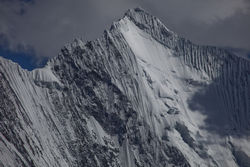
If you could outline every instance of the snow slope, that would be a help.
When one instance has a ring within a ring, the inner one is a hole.
[[[100,166],[129,167],[170,166],[249,166],[250,160],[250,107],[250,62],[223,49],[196,45],[180,37],[165,27],[160,20],[137,7],[126,12],[123,18],[116,22],[97,40],[85,43],[80,40],[76,40],[62,49],[60,54],[49,61],[46,67],[30,72],[22,69],[16,64],[0,57],[0,166]]]

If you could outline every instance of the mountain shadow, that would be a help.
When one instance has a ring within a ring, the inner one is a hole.
[[[206,115],[205,124],[204,128],[211,132],[216,133],[223,136],[228,135],[235,135],[240,136],[245,135],[250,132],[250,62],[240,57],[238,57],[229,53],[225,53],[224,56],[220,56],[213,59],[212,63],[208,62],[209,65],[207,69],[208,76],[209,74],[212,79],[212,83],[208,85],[203,87],[189,99],[188,104],[190,109],[194,111],[198,111],[205,115]]]

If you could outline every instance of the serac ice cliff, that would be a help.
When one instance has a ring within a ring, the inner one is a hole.
[[[127,11],[122,19],[116,22],[97,40],[85,43],[80,40],[76,40],[71,44],[64,47],[59,55],[49,61],[44,68],[27,71],[11,61],[0,58],[0,166],[11,167],[23,166],[50,167],[55,166],[68,167],[129,167],[204,166],[243,167],[250,166],[250,61],[234,55],[223,49],[215,47],[196,45],[167,29],[160,20],[139,8]]]

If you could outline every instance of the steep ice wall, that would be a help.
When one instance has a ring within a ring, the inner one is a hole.
[[[234,55],[226,50],[214,47],[206,46],[201,46],[193,44],[189,41],[179,37],[175,34],[167,29],[160,21],[153,16],[146,14],[142,9],[137,9],[135,10],[130,10],[124,15],[131,21],[141,30],[146,33],[154,39],[163,45],[167,48],[171,50],[176,57],[179,57],[178,61],[183,63],[204,76],[209,80],[213,81],[213,86],[217,89],[218,93],[222,95],[225,105],[227,111],[229,110],[236,113],[232,113],[238,118],[231,118],[232,124],[235,124],[236,128],[245,129],[249,129],[249,110],[250,112],[249,103],[250,105],[249,97],[250,93],[249,86],[250,68],[248,59],[241,58]],[[171,63],[162,62],[160,58],[154,58],[160,53],[151,53],[148,55],[155,55],[153,56],[148,56],[161,62],[155,63],[159,66],[170,64],[174,65],[175,63],[168,61]],[[146,46],[148,50],[152,51],[151,48]],[[182,74],[183,77],[188,74]],[[147,40],[141,39],[145,42]],[[160,50],[157,47],[156,50]],[[191,75],[195,75],[192,72]],[[142,43],[141,41],[137,43]],[[234,121],[238,120],[238,122]],[[145,26],[138,26],[143,25]]]
[[[76,40],[62,49],[59,55],[49,61],[46,67],[29,72],[22,69],[16,64],[0,57],[0,166],[101,166],[143,167],[152,166],[242,166],[249,163],[250,150],[249,146],[250,114],[249,108],[250,102],[250,65],[249,61],[231,54],[225,50],[213,47],[195,45],[167,29],[160,20],[139,8],[127,11],[122,19],[114,23],[99,39],[85,43],[80,40]]]

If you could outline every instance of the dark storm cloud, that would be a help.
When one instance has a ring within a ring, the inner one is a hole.
[[[211,0],[207,1],[199,0],[168,0],[170,1],[165,1],[165,5],[161,6],[157,6],[155,11],[165,23],[171,29],[183,36],[190,39],[194,42],[201,44],[211,45],[226,46],[250,49],[250,1],[240,0]],[[162,0],[155,0],[160,1]]]
[[[83,37],[84,40],[91,40],[96,38],[101,35],[104,29],[109,28],[112,22],[122,17],[123,13],[128,9],[133,7],[140,6],[144,8],[149,12],[158,17],[171,29],[179,34],[192,40],[197,43],[224,46],[241,47],[250,49],[249,26],[250,22],[248,18],[250,18],[249,2],[244,0],[160,0],[41,0],[43,1],[34,0],[30,1],[26,0],[0,0],[0,33],[5,35],[8,39],[10,49],[14,49],[18,46],[28,47],[32,46],[36,52],[36,56],[42,57],[43,56],[50,57],[55,56],[63,45],[68,42],[72,41],[74,37]]]

